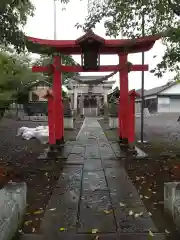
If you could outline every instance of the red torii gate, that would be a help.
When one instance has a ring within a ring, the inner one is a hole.
[[[129,132],[128,143],[132,145],[134,145],[135,139],[135,98],[140,96],[135,90],[134,88],[133,90],[129,91],[129,110],[128,108],[129,112],[129,128],[128,126]]]
[[[53,83],[54,109],[53,109],[55,117],[55,133],[56,143],[58,144],[64,141],[63,107],[62,100],[62,72],[104,72],[119,71],[120,77],[120,96],[119,127],[119,137],[124,143],[128,143],[129,135],[129,128],[128,83],[128,71],[148,71],[148,65],[133,65],[128,63],[128,54],[148,51],[152,48],[156,40],[160,38],[159,36],[148,36],[135,39],[126,39],[118,40],[120,39],[108,40],[94,34],[91,30],[84,35],[76,40],[49,40],[27,37],[26,45],[29,51],[34,53],[54,55],[53,58],[53,64],[46,66],[33,66],[32,71],[35,72],[51,72],[53,75]],[[81,54],[82,63],[81,66],[68,66],[62,65],[60,54],[68,55]],[[117,65],[100,66],[100,54],[118,54],[119,58],[119,64]]]

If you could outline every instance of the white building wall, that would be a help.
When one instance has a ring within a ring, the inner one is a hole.
[[[170,112],[170,98],[168,97],[158,97],[158,103],[157,110],[159,113],[163,113]]]

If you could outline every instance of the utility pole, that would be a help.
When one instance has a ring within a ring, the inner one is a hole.
[[[141,131],[140,142],[143,143],[144,143],[144,71],[142,71],[141,74]],[[145,35],[145,13],[143,9],[142,14],[142,37],[146,36]],[[143,51],[142,53],[142,65],[144,65],[145,59],[145,55]]]
[[[57,20],[56,7],[56,0],[52,0],[54,1],[54,7],[53,5],[54,13],[54,40],[58,39],[57,38]]]

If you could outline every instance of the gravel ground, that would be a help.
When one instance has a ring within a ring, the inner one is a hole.
[[[167,113],[165,114],[160,114],[156,116],[155,115],[149,116],[144,118],[144,138],[150,142],[156,142],[160,144],[162,143],[163,144],[168,145],[172,148],[175,148],[180,146],[180,122],[177,122],[177,120],[180,115],[180,113]],[[136,118],[136,134],[139,139],[140,136],[140,130],[141,120],[138,116],[138,118]]]
[[[27,201],[27,210],[22,229],[24,233],[38,232],[41,219],[42,219],[44,210],[47,204],[57,180],[59,177],[62,167],[61,161],[43,161],[41,160],[37,162],[36,158],[42,153],[47,146],[40,144],[38,140],[34,139],[28,141],[24,140],[20,137],[16,137],[17,129],[22,126],[33,127],[40,125],[45,125],[48,123],[21,121],[17,121],[9,119],[4,119],[0,123],[0,167],[6,167],[6,169],[13,169],[13,171],[21,172],[24,177],[20,176],[20,180],[24,179],[27,184],[28,188]],[[75,140],[78,133],[83,122],[83,119],[76,119],[74,122],[74,130],[69,130],[65,131],[65,140]],[[0,180],[1,183],[1,177]]]
[[[179,149],[178,144],[179,146],[180,134],[180,127],[177,121],[177,114],[169,114],[165,115],[163,114],[156,116],[150,116],[145,118],[145,137],[150,143],[143,146],[139,145],[142,149],[149,154],[149,160],[136,160],[128,159],[125,165],[128,174],[134,183],[141,196],[144,203],[148,211],[152,214],[152,218],[156,226],[160,232],[167,232],[167,229],[170,233],[168,239],[180,239],[180,237],[172,220],[164,211],[163,198],[164,200],[164,183],[171,181],[180,181],[180,158],[172,154]],[[113,141],[117,140],[117,129],[109,129],[108,123],[103,120],[99,120],[100,123],[109,141]],[[140,135],[140,119],[136,119],[136,133],[138,140]],[[164,152],[164,156],[160,155]]]

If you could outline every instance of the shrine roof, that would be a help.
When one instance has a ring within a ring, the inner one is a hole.
[[[160,39],[160,36],[147,36],[134,39],[104,39],[98,36],[99,35],[92,34],[92,37],[86,34],[80,38],[76,40],[52,40],[42,39],[31,37],[26,36],[26,45],[29,51],[36,53],[43,54],[52,54],[56,52],[59,52],[63,54],[81,54],[82,50],[81,46],[80,45],[81,40],[83,39],[87,40],[89,37],[89,40],[93,40],[99,42],[101,41],[101,45],[99,49],[100,53],[103,54],[116,54],[122,52],[132,53],[136,53],[144,51],[147,51],[151,49],[156,41],[156,40]]]
[[[100,79],[104,77],[104,75],[99,76],[101,75],[97,76],[87,76],[89,75],[85,76],[82,75],[78,76],[79,79],[85,81],[91,80],[92,82],[94,80],[95,81]]]
[[[110,84],[112,85],[116,82],[114,81],[103,80],[105,79],[103,78],[107,76],[104,75],[100,76],[83,76],[81,75],[80,77],[79,75],[77,79],[73,79],[73,80],[83,84],[98,84],[96,85],[101,84],[106,85]]]

